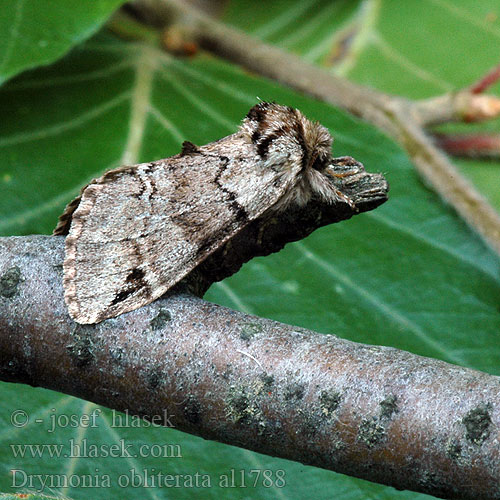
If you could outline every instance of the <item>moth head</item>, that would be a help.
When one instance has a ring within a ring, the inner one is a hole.
[[[265,166],[282,170],[284,174],[293,171],[297,181],[295,187],[280,203],[280,209],[292,203],[304,205],[309,201],[314,194],[331,204],[339,200],[336,194],[338,190],[334,188],[331,176],[327,175],[328,167],[332,164],[331,148],[333,140],[328,130],[318,122],[310,121],[297,109],[268,102],[261,102],[249,110],[240,130],[246,135],[247,140],[255,145],[256,153]]]
[[[256,151],[262,161],[271,163],[273,159],[286,158],[290,164],[296,165],[292,162],[298,162],[303,170],[311,168],[319,170],[325,169],[331,157],[330,151],[332,142],[332,138],[327,129],[317,122],[310,121],[298,110],[291,107],[268,102],[261,102],[249,110],[241,128],[248,138],[255,146]]]

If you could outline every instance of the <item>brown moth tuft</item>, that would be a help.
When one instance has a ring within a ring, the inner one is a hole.
[[[344,176],[331,168],[334,162],[344,160],[331,157],[332,136],[324,126],[309,120],[297,109],[262,101],[251,109],[236,133],[204,146],[197,146],[189,142],[184,143],[180,154],[163,160],[123,167],[109,171],[83,188],[80,196],[70,203],[60,218],[54,234],[66,234],[64,270],[65,299],[72,319],[83,324],[95,323],[141,307],[160,297],[210,255],[238,233],[250,222],[264,215],[272,215],[285,210],[292,205],[305,206],[314,195],[329,204],[346,203],[355,211],[354,203],[336,187],[335,178]]]

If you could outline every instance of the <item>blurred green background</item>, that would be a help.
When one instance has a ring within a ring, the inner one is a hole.
[[[419,179],[404,151],[384,134],[345,113],[252,74],[202,51],[191,58],[175,58],[148,41],[131,41],[116,37],[104,24],[121,1],[13,0],[0,12],[0,148],[0,235],[50,234],[62,210],[84,184],[110,167],[167,157],[178,152],[184,139],[201,145],[234,132],[243,116],[259,98],[293,106],[327,126],[335,137],[334,155],[352,155],[370,171],[384,173],[391,184],[390,200],[377,210],[324,229],[270,257],[254,259],[233,277],[212,286],[205,298],[238,310],[358,341],[391,346],[496,374],[500,374],[500,259]],[[109,474],[113,479],[111,488],[52,488],[72,498],[148,497],[155,498],[217,498],[414,499],[426,497],[204,440],[169,429],[113,429],[106,409],[98,429],[59,428],[56,437],[47,432],[46,426],[33,423],[36,417],[46,421],[54,414],[90,414],[96,405],[45,390],[2,383],[0,419],[0,491],[12,491],[12,469],[23,469],[29,474]],[[497,0],[471,1],[431,0],[399,2],[395,0],[269,0],[265,2],[230,0],[217,5],[222,20],[358,83],[411,98],[430,97],[471,85],[497,63],[500,38],[500,6]],[[182,458],[105,458],[85,459],[16,457],[9,444],[66,443],[73,439],[99,443],[172,443],[181,445]],[[211,474],[212,488],[119,488],[115,478],[131,469],[164,471],[173,474]],[[500,162],[462,161],[455,162],[496,208],[500,208]],[[232,469],[249,470],[285,470],[285,486],[234,488],[218,487],[218,478]],[[446,131],[499,131],[499,120],[477,125],[448,125]],[[10,424],[11,412],[20,407],[30,415],[30,425],[16,429]],[[490,90],[499,93],[499,84]]]

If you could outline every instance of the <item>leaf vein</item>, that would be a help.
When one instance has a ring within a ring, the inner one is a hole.
[[[24,132],[5,137],[0,139],[0,147],[3,147],[42,139],[62,133],[82,125],[119,105],[123,101],[130,97],[130,92],[127,91],[104,103],[88,111],[73,119],[48,127],[28,132]]]

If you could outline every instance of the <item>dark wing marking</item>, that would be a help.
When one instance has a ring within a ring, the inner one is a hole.
[[[180,155],[183,156],[194,154],[200,154],[200,150],[196,145],[191,142],[187,141],[182,142],[182,147]]]

